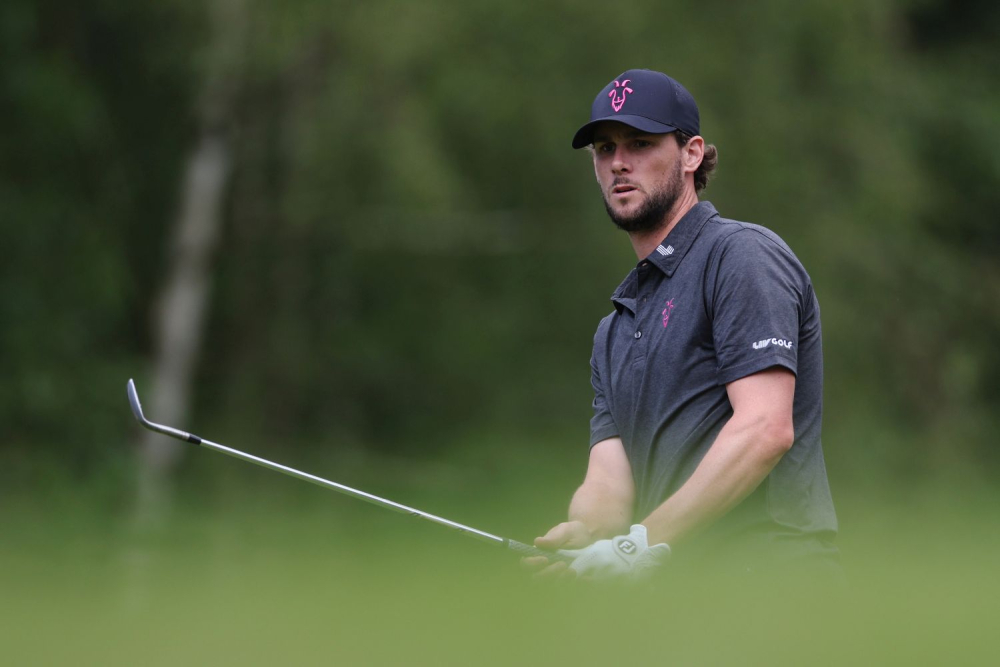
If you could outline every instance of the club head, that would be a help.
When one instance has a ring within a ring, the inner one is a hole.
[[[197,444],[203,442],[200,438],[189,433],[172,427],[166,426],[149,421],[143,414],[141,404],[133,380],[129,379],[127,383],[127,394],[131,410],[135,418],[144,428],[178,439]]]
[[[132,413],[137,421],[144,426],[147,425],[147,421],[144,417],[133,379],[129,379],[127,383],[127,393]]]

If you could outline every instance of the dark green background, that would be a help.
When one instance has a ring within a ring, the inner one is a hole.
[[[966,573],[926,594],[936,602],[965,590],[954,608],[972,613],[982,581],[996,581],[986,554],[996,547],[1000,362],[1000,269],[996,214],[1000,204],[1000,12],[996,3],[929,0],[729,3],[687,2],[320,2],[218,2],[247,21],[242,46],[222,63],[220,85],[232,86],[234,103],[212,120],[232,145],[234,168],[226,193],[221,244],[213,257],[211,298],[188,427],[199,434],[523,540],[558,520],[585,467],[591,337],[611,292],[635,260],[626,238],[607,222],[586,153],[568,147],[597,90],[625,68],[666,70],[690,88],[701,107],[703,137],[720,148],[720,169],[705,195],[727,216],[767,225],[786,239],[811,273],[823,310],[826,368],[825,449],[848,558],[874,581],[903,561],[911,582],[939,581],[952,566]],[[132,501],[137,432],[124,400],[126,378],[148,387],[154,348],[153,307],[165,281],[184,165],[203,125],[202,95],[214,64],[212,7],[190,0],[148,2],[7,0],[0,9],[0,514],[9,530],[8,571],[23,582],[50,582],[64,564],[38,555],[117,563],[138,539],[124,527]],[[187,457],[176,476],[176,515],[138,552],[174,563],[171,548],[206,558],[236,583],[282,571],[302,555],[268,551],[273,539],[312,544],[316,558],[361,558],[343,538],[357,529],[382,552],[375,570],[412,571],[425,586],[448,576],[393,555],[399,544],[449,551],[456,537],[206,453]],[[145,590],[151,606],[174,578],[152,565],[139,585],[108,564],[79,592]],[[894,622],[913,607],[889,589]],[[51,585],[51,604],[65,610],[65,587]],[[958,554],[978,554],[979,569],[959,567]],[[230,571],[236,553],[264,559]],[[214,603],[222,616],[233,602],[224,595]],[[928,544],[945,545],[924,560]]]

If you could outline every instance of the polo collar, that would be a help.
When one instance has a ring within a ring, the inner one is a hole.
[[[638,267],[646,262],[653,263],[670,278],[708,220],[720,214],[708,200],[698,203],[687,212],[652,253],[633,268],[614,292],[611,299],[619,315],[624,307],[635,315],[636,309],[637,278]]]
[[[663,240],[645,260],[655,265],[665,273],[667,277],[671,277],[709,219],[719,215],[717,211],[709,201],[702,201],[693,206],[681,219]]]
[[[613,293],[611,298],[616,310],[620,315],[623,308],[627,309],[634,315],[636,311],[635,297],[636,295],[636,269],[632,269],[626,277]]]

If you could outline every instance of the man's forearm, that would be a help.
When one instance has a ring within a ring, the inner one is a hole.
[[[693,474],[681,488],[641,522],[646,526],[651,544],[662,542],[673,545],[722,516],[742,501],[764,480],[793,442],[794,434],[784,430],[777,430],[759,422],[746,423],[733,418],[722,429],[706,455]]]
[[[570,504],[568,517],[570,521],[579,521],[587,527],[594,539],[603,539],[627,532],[633,518],[633,500],[631,488],[625,489],[617,488],[603,483],[586,481],[575,493]]]

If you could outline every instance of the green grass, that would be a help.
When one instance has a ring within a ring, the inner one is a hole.
[[[544,586],[531,581],[510,555],[433,525],[391,513],[305,485],[251,470],[233,473],[247,482],[189,498],[161,528],[138,533],[128,528],[124,515],[93,503],[25,497],[5,502],[0,512],[4,543],[0,554],[0,640],[6,665],[336,664],[379,665],[632,664],[817,665],[830,664],[986,664],[997,656],[996,623],[1000,619],[996,498],[944,489],[928,492],[919,503],[881,504],[849,494],[840,504],[843,552],[851,584],[839,593],[822,595],[811,589],[774,590],[750,584],[693,575],[656,590]],[[548,521],[562,489],[525,492],[501,469],[494,484],[475,489],[448,484],[449,475],[437,470],[438,489],[399,483],[393,498],[501,534],[526,540]]]

